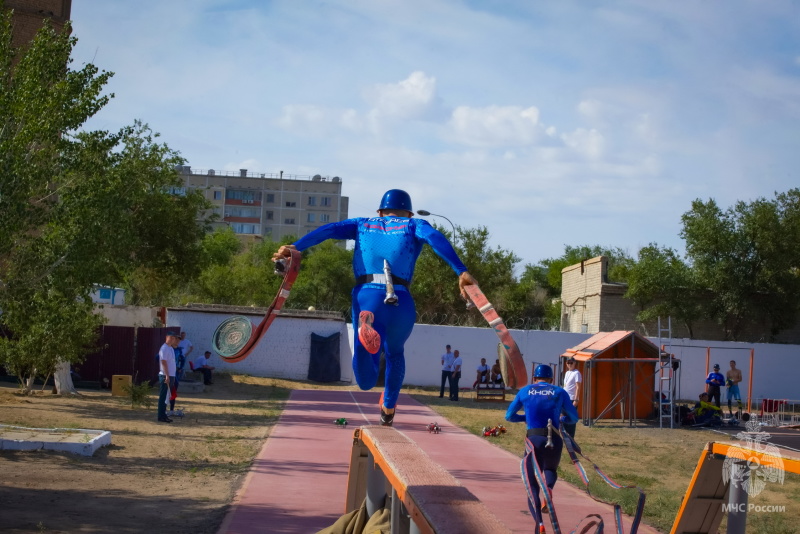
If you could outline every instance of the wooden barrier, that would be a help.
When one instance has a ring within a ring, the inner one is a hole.
[[[506,390],[504,385],[500,384],[498,388],[493,385],[489,384],[478,384],[476,390],[475,402],[506,402]]]
[[[373,513],[388,501],[391,506],[392,532],[417,532],[431,534],[455,534],[487,532],[498,533],[512,532],[466,488],[459,483],[451,474],[433,460],[409,438],[392,427],[376,426],[366,426],[355,430],[347,489],[346,513],[359,508],[366,497],[368,513]]]

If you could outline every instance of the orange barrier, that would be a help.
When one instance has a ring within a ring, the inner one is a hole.
[[[670,533],[675,534],[687,534],[716,533],[725,513],[725,506],[729,501],[730,481],[724,473],[727,461],[734,459],[743,459],[752,465],[765,466],[775,466],[778,458],[780,471],[800,474],[800,459],[792,457],[776,457],[773,450],[760,451],[732,444],[709,442],[700,457]],[[731,533],[731,518],[729,517],[728,526]],[[744,516],[739,519],[744,525]]]

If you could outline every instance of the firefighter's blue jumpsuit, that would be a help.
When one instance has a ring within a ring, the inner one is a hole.
[[[393,216],[386,217],[354,218],[322,226],[292,244],[300,251],[329,239],[355,240],[353,268],[357,283],[352,292],[352,314],[354,329],[358,329],[358,319],[361,311],[366,310],[374,314],[373,327],[380,336],[386,360],[384,405],[390,409],[395,407],[405,373],[404,344],[410,335],[416,320],[415,305],[407,284],[412,280],[416,263],[424,244],[428,244],[459,275],[467,270],[446,237],[424,220]],[[354,338],[353,368],[358,385],[363,390],[374,388],[378,377],[380,353],[371,354],[361,345],[356,331]],[[384,304],[386,283],[360,282],[373,275],[384,276],[384,260],[388,260],[394,280],[394,288],[398,298],[398,306]]]
[[[510,422],[525,422],[528,430],[528,436],[534,447],[536,461],[542,470],[548,487],[552,490],[557,480],[557,469],[560,461],[563,444],[563,439],[554,432],[552,438],[553,448],[546,448],[548,418],[557,429],[563,413],[563,422],[569,424],[577,423],[579,416],[566,391],[560,387],[544,382],[536,382],[521,389],[510,404],[506,414],[506,420]],[[534,507],[538,511],[541,506],[539,494],[539,486],[533,480],[531,489],[534,497]],[[524,416],[517,413],[520,409],[524,409]]]

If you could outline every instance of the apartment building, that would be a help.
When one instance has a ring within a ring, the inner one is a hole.
[[[184,179],[185,187],[200,190],[213,205],[213,211],[219,218],[214,226],[229,226],[244,239],[258,240],[265,237],[277,241],[284,241],[287,236],[302,237],[319,226],[348,218],[348,197],[342,196],[342,182],[340,178],[317,175],[305,176],[277,173],[254,173],[242,168],[237,172],[213,170],[198,170],[183,165],[179,170]]]

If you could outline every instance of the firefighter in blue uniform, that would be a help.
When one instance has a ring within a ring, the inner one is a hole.
[[[535,459],[543,472],[548,488],[552,491],[557,479],[557,469],[560,462],[563,443],[560,433],[553,429],[548,429],[549,422],[557,428],[560,421],[569,424],[577,423],[579,416],[566,391],[560,387],[552,384],[553,376],[552,368],[547,365],[539,365],[535,368],[534,377],[535,382],[522,388],[511,402],[506,414],[506,420],[510,422],[525,422],[527,426],[527,435],[534,447]],[[534,480],[531,485],[534,498],[533,507],[547,513],[547,504],[541,504],[538,485]],[[519,410],[524,410],[524,415],[518,414]]]
[[[462,297],[467,298],[463,286],[476,283],[445,236],[424,220],[414,219],[410,196],[404,191],[395,188],[384,194],[376,217],[347,219],[320,227],[290,245],[283,245],[273,258],[289,257],[291,249],[303,251],[328,239],[350,239],[355,241],[353,268],[356,284],[352,292],[352,321],[358,332],[354,342],[353,369],[359,388],[369,390],[377,383],[381,348],[385,354],[386,364],[385,388],[382,396],[381,411],[381,424],[391,427],[399,393],[405,373],[404,344],[410,335],[416,320],[416,308],[409,289],[417,260],[424,244],[428,244],[458,274]],[[392,302],[387,295],[387,272],[396,294]]]

